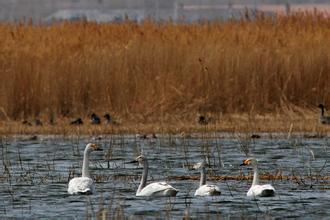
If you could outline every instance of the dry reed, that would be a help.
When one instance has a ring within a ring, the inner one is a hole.
[[[154,23],[149,20],[139,25],[128,21],[121,24],[98,24],[84,21],[71,23],[67,22],[46,26],[23,24],[0,24],[0,115],[2,119],[17,120],[36,117],[47,118],[55,116],[57,118],[81,116],[85,117],[92,112],[104,113],[109,112],[114,113],[127,121],[143,123],[165,123],[170,121],[191,120],[197,113],[222,115],[229,113],[245,113],[252,115],[271,113],[275,115],[293,112],[302,115],[321,102],[330,106],[330,20],[320,13],[299,13],[287,17],[267,18],[261,15],[254,19],[194,24]]]

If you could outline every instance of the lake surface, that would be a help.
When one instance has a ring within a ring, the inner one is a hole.
[[[0,156],[1,160],[0,173],[0,216],[22,218],[83,218],[100,219],[104,218],[119,219],[152,219],[157,218],[180,219],[184,217],[213,219],[228,218],[281,218],[285,217],[315,219],[325,219],[330,217],[330,137],[308,139],[298,136],[289,139],[279,136],[275,138],[271,135],[264,134],[260,139],[250,139],[233,135],[213,134],[206,137],[201,133],[193,137],[183,138],[179,136],[159,135],[157,139],[138,139],[135,135],[92,137],[68,137],[64,138],[50,136],[2,138]],[[239,166],[246,157],[242,149],[250,149],[250,154],[259,159],[260,174],[279,174],[292,179],[262,180],[261,183],[271,183],[277,191],[277,196],[270,198],[249,199],[245,196],[253,180],[209,180],[216,176],[225,176],[238,177],[252,174],[251,168]],[[174,198],[139,198],[135,196],[142,170],[138,165],[124,163],[136,158],[141,151],[149,159],[149,182],[166,180],[181,192]],[[82,156],[85,145],[90,142],[96,143],[103,147],[104,152],[92,152],[90,166],[91,172],[96,182],[96,193],[90,196],[84,195],[71,196],[67,194],[67,184],[70,178],[81,175]],[[221,196],[201,198],[193,196],[200,182],[187,177],[199,177],[199,172],[186,167],[206,159],[211,166],[208,171],[209,183],[218,185],[222,192]]]

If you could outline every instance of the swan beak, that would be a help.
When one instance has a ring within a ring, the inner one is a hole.
[[[93,151],[103,151],[103,149],[99,147],[95,144],[91,144],[91,147]]]
[[[247,159],[243,161],[241,165],[240,163],[240,166],[246,166],[251,164],[251,159]]]

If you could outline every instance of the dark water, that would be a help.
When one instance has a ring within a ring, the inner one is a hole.
[[[230,135],[225,137],[197,138],[184,138],[173,136],[168,136],[151,140],[140,140],[132,136],[110,136],[95,140],[91,138],[65,138],[40,136],[37,140],[31,140],[21,137],[7,139],[3,138],[1,143],[0,188],[0,217],[47,218],[108,218],[151,219],[155,218],[180,219],[184,217],[215,219],[222,218],[281,218],[285,217],[315,219],[327,219],[330,215],[330,180],[321,180],[325,176],[330,176],[330,138],[315,139],[293,138],[289,140],[281,137],[273,138],[264,137],[250,141]],[[198,180],[175,180],[179,176],[199,176],[198,171],[187,169],[184,165],[198,162],[207,157],[211,166],[207,176],[235,176],[252,174],[252,169],[238,166],[246,157],[242,151],[244,145],[249,146],[250,153],[258,158],[260,173],[276,174],[280,172],[286,176],[292,176],[292,180],[262,180],[261,183],[271,183],[277,191],[276,197],[270,198],[250,199],[245,196],[252,180],[246,181],[229,180],[225,181],[208,181],[219,186],[222,192],[222,196],[210,198],[192,197],[198,186]],[[154,181],[168,180],[173,186],[180,190],[176,198],[137,198],[135,194],[142,168],[124,163],[135,158],[141,150],[149,158],[149,180]],[[81,173],[82,153],[87,142],[97,142],[105,151],[92,153],[90,166],[93,176],[96,180],[96,194],[89,196],[69,196],[66,191],[70,173],[76,176]],[[311,180],[310,175],[319,177]]]

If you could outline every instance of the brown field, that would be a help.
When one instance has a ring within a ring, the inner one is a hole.
[[[210,115],[214,120],[213,125],[207,126],[213,130],[234,131],[246,130],[261,131],[288,131],[292,125],[294,131],[330,131],[330,126],[319,125],[317,104],[322,103],[330,107],[330,20],[320,13],[298,13],[288,17],[280,16],[275,20],[261,15],[254,21],[247,17],[245,20],[195,24],[175,24],[170,22],[162,24],[150,22],[139,24],[127,22],[120,24],[100,24],[84,22],[66,22],[49,26],[43,26],[24,24],[0,24],[0,129],[0,133],[64,133],[72,127],[65,126],[72,118],[79,117],[87,118],[92,112],[102,114],[109,112],[119,119],[122,125],[116,128],[83,126],[82,131],[98,130],[107,132],[118,131],[159,131],[163,129],[178,132],[205,129],[196,123],[196,114]],[[52,116],[59,126],[44,126],[40,128],[21,126],[20,120],[39,118],[47,122]]]

